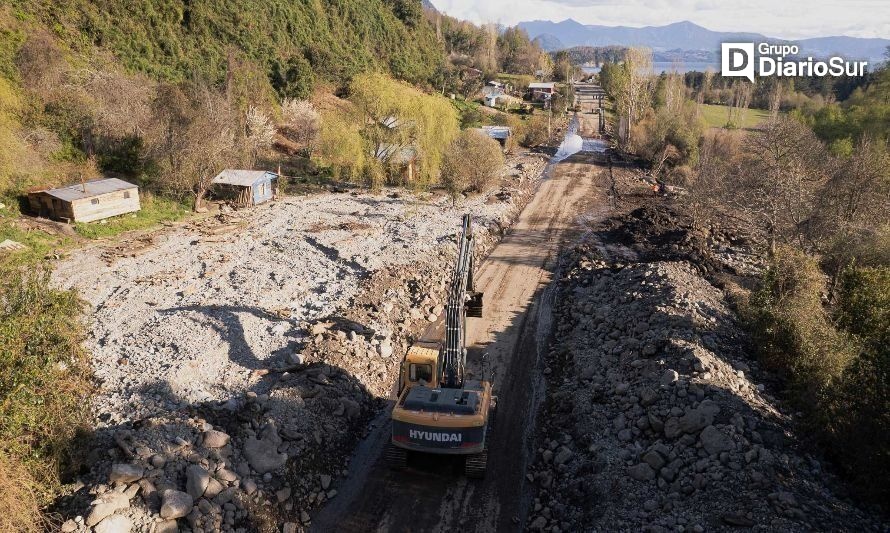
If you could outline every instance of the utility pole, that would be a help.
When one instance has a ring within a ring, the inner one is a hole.
[[[551,136],[551,130],[552,108],[552,94],[551,97],[546,100],[546,107],[548,111],[548,143]]]

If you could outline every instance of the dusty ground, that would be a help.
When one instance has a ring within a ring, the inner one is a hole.
[[[116,244],[86,248],[74,253],[56,269],[55,282],[64,287],[75,287],[93,308],[88,343],[96,374],[102,384],[96,404],[97,415],[103,423],[115,423],[192,402],[226,399],[234,393],[250,390],[258,383],[252,371],[295,358],[311,333],[311,325],[319,319],[333,314],[359,293],[363,281],[385,268],[436,258],[463,211],[472,212],[483,234],[499,231],[515,213],[513,197],[529,187],[534,175],[527,169],[542,165],[536,155],[512,160],[506,187],[487,197],[476,197],[455,209],[442,197],[422,198],[409,195],[382,198],[364,194],[329,194],[289,198],[240,213],[230,220],[167,230],[142,239],[146,244],[127,254]],[[515,169],[524,162],[525,171]]]

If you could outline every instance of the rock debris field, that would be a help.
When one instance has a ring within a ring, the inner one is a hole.
[[[90,470],[56,506],[63,531],[114,533],[130,531],[282,531],[303,531],[310,523],[308,511],[336,495],[336,479],[348,471],[348,455],[393,386],[403,350],[442,310],[445,281],[450,276],[461,213],[472,213],[478,237],[477,252],[483,256],[500,238],[532,194],[547,162],[540,156],[529,154],[509,158],[500,185],[484,196],[468,198],[453,208],[449,199],[435,195],[334,193],[288,198],[223,217],[167,229],[150,236],[149,245],[133,250],[98,245],[78,251],[56,268],[53,281],[59,286],[76,288],[93,309],[87,342],[99,384],[94,406],[97,432],[88,460]]]
[[[571,531],[887,531],[873,513],[859,508],[821,462],[793,435],[794,420],[769,392],[769,375],[747,356],[745,338],[721,291],[705,278],[702,272],[750,270],[750,253],[720,245],[707,250],[690,244],[689,235],[679,231],[655,246],[652,239],[625,247],[613,238],[634,233],[647,219],[670,218],[672,212],[652,207],[607,221],[605,232],[567,254],[559,287],[560,303],[556,311],[554,341],[544,363],[549,388],[539,428],[537,455],[526,477],[535,485],[533,507],[526,525],[530,531],[566,532]],[[701,257],[694,263],[685,260],[691,253]]]

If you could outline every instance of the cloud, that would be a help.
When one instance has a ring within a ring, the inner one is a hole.
[[[477,22],[494,22],[513,25],[519,22],[540,19],[558,21],[570,18],[585,24],[621,25],[634,26],[663,25],[688,19],[711,30],[737,32],[757,32],[773,37],[790,39],[834,35],[890,38],[890,3],[885,0],[846,0],[841,7],[836,0],[819,0],[778,2],[774,0],[749,0],[744,2],[716,0],[486,0],[433,0],[437,8],[453,16]]]

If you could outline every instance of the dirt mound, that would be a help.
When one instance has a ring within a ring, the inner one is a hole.
[[[734,274],[746,274],[758,269],[761,264],[755,251],[756,245],[751,238],[728,229],[710,224],[696,227],[691,216],[681,213],[664,201],[655,200],[632,211],[626,215],[609,220],[599,235],[604,242],[620,244],[633,251],[639,261],[686,260],[705,275],[723,272]]]

